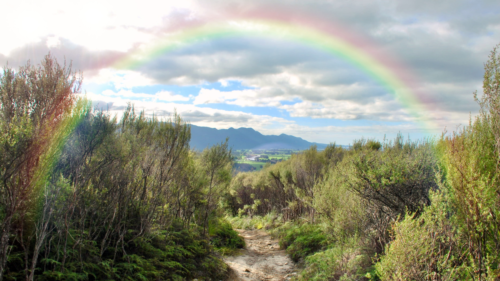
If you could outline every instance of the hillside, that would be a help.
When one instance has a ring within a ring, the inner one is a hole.
[[[206,127],[191,125],[191,136],[190,147],[198,150],[202,150],[207,147],[210,147],[225,140],[228,136],[229,140],[229,145],[233,150],[248,149],[306,149],[315,144],[320,150],[325,148],[326,144],[311,143],[301,138],[285,134],[277,135],[264,135],[251,128],[240,128],[236,129],[232,128],[226,129],[217,129]]]

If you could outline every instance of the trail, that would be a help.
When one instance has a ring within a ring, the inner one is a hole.
[[[260,230],[237,230],[241,236],[245,239],[246,245],[246,249],[242,249],[239,253],[234,256],[229,256],[224,259],[232,270],[231,274],[228,280],[267,280],[276,281],[289,280],[295,275],[296,269],[295,265],[292,260],[288,257],[285,251],[279,249],[278,240],[272,239],[270,235],[264,231]]]

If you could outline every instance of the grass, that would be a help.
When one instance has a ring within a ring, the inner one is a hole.
[[[235,162],[241,164],[247,164],[251,165],[258,171],[262,169],[266,163],[264,162],[259,162],[244,160],[239,160]]]
[[[279,160],[280,159],[286,160],[290,158],[292,156],[289,154],[277,154],[275,155],[268,155],[269,158],[272,159],[274,158]]]

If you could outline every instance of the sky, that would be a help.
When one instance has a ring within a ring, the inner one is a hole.
[[[1,4],[5,12],[0,19],[0,66],[16,68],[30,62],[37,65],[49,51],[60,63],[71,62],[73,69],[83,74],[82,94],[92,100],[94,106],[119,116],[130,102],[137,110],[166,119],[176,112],[187,123],[221,129],[249,127],[267,135],[290,134],[312,142],[349,145],[355,139],[389,139],[400,133],[413,139],[437,136],[468,124],[479,108],[473,97],[474,90],[481,96],[483,67],[491,51],[500,41],[500,2],[496,0],[357,0],[326,0],[294,1],[276,0],[150,1],[27,1],[17,0]]]

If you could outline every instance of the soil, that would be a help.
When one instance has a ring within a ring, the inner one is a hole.
[[[241,236],[245,239],[246,244],[246,248],[239,251],[236,255],[227,257],[223,260],[231,267],[231,273],[228,280],[265,280],[276,281],[289,280],[296,274],[297,268],[291,259],[287,256],[286,251],[279,248],[278,240],[272,239],[269,234],[262,230],[237,230]]]

